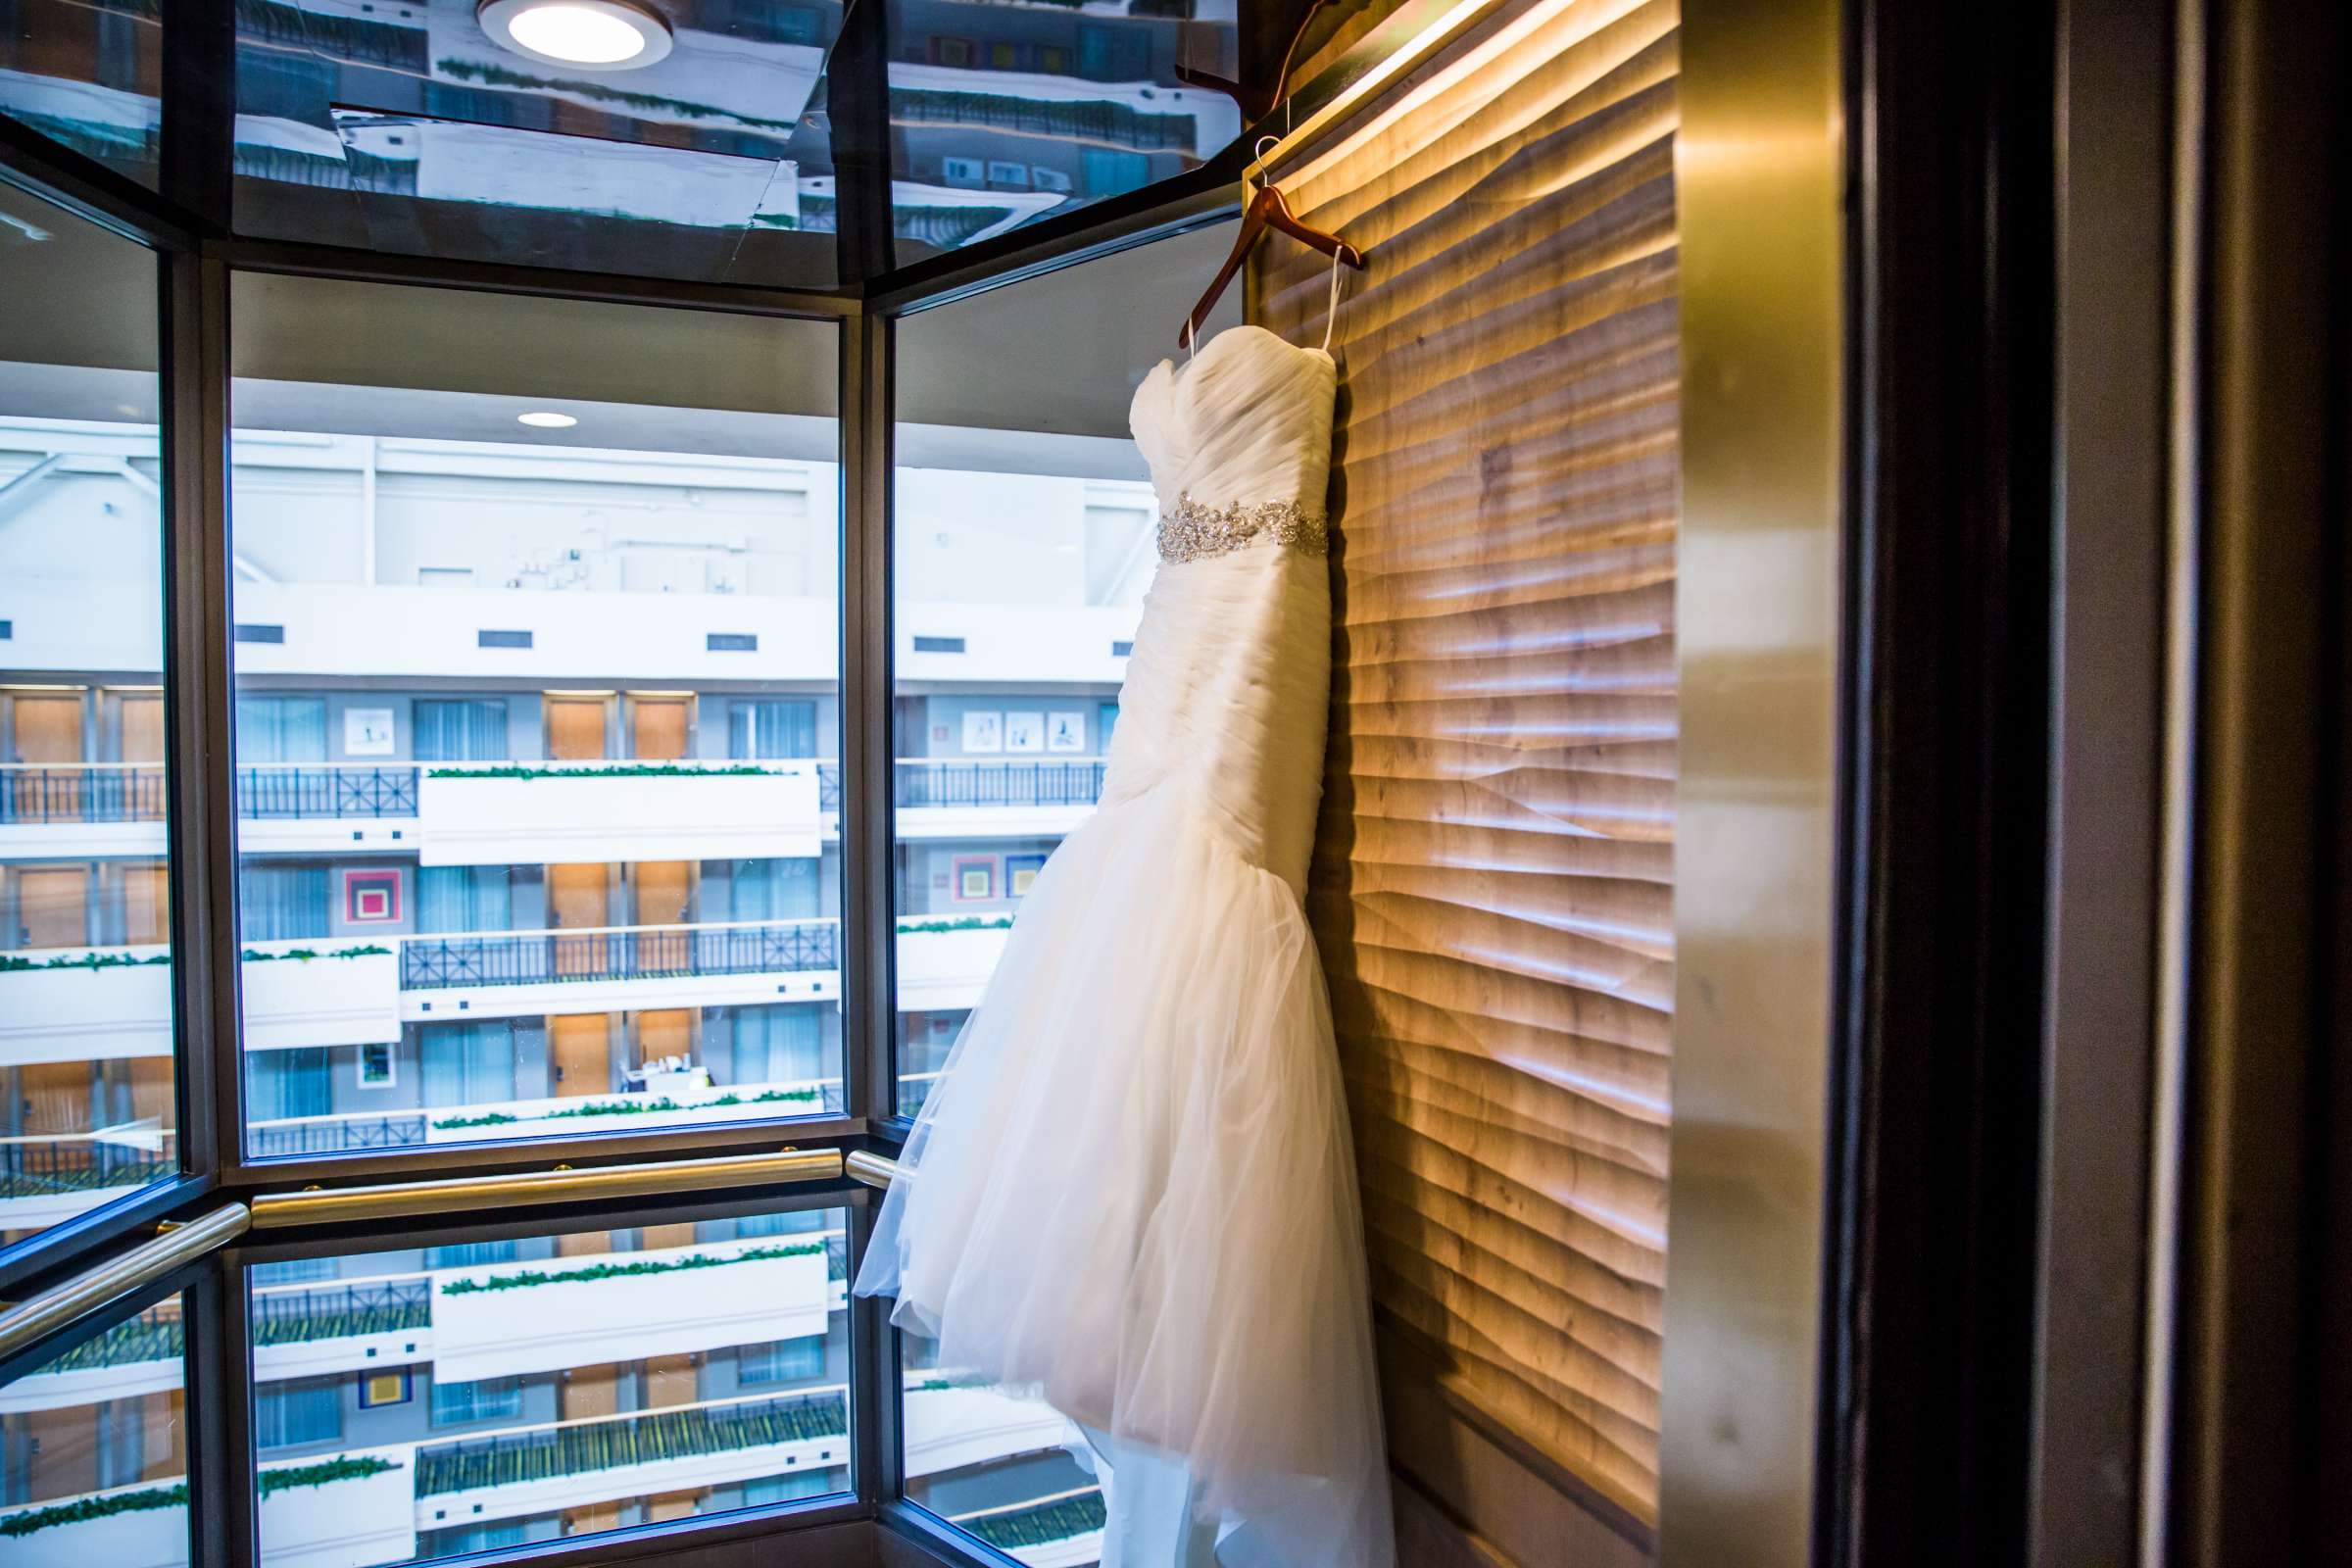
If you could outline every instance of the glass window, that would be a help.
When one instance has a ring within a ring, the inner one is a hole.
[[[819,1114],[841,1107],[839,821],[822,800],[839,725],[838,330],[827,324],[243,274],[235,279],[231,463],[243,1018],[252,1153],[308,1155],[530,1137],[567,1137]],[[339,48],[362,36],[409,44],[387,21],[338,30]],[[326,1071],[295,1067],[288,1051],[324,1053]]]
[[[940,1079],[965,1018],[986,988],[1018,911],[1063,838],[1093,814],[1109,768],[1111,724],[1155,565],[1158,505],[1127,416],[1137,385],[1167,351],[1180,302],[1161,315],[1133,309],[1137,300],[1188,301],[1230,249],[1232,228],[1221,225],[912,316],[900,324],[893,543],[896,1048],[900,1113],[915,1114]],[[1028,344],[1059,339],[1059,322],[1117,322],[1078,356],[1037,356]],[[1208,330],[1239,318],[1231,292]]]
[[[112,1564],[174,1565],[190,1561],[181,1300],[173,1296],[100,1332],[0,1388],[0,1562],[96,1567]]]
[[[1233,10],[1178,1],[1127,8],[996,5],[982,0],[889,0],[889,101],[892,128],[894,231],[901,265],[998,235],[1059,213],[1198,168],[1241,134],[1241,113],[1230,96],[1185,85],[1175,74],[1179,64],[1233,76],[1239,44]]]
[[[265,1490],[281,1465],[306,1464],[317,1477],[313,1509],[263,1496],[260,1526],[264,1562],[304,1560],[334,1537],[334,1561],[356,1567],[599,1532],[849,1489],[848,1324],[841,1247],[847,1211],[821,1207],[793,1215],[811,1229],[773,1233],[767,1216],[541,1235],[497,1244],[337,1255],[328,1277],[282,1284],[252,1278],[257,1432]],[[336,1379],[315,1375],[321,1365],[353,1368]],[[403,1378],[426,1396],[396,1397]]]
[[[157,422],[156,261],[152,253],[13,189],[0,185],[0,1243],[16,1242],[177,1172],[163,686],[163,497]],[[51,37],[67,7],[0,12],[0,52]],[[69,101],[98,63],[75,46],[58,50],[56,74],[39,91]],[[99,9],[70,30],[82,44],[108,31]],[[29,91],[30,78],[0,65],[0,91]],[[124,37],[155,30],[120,15]]]
[[[824,80],[843,6],[670,0],[661,9],[667,50],[635,60],[574,68],[526,53],[481,22],[472,0],[394,0],[358,4],[244,4],[236,8],[235,226],[241,232],[399,252],[673,277],[816,285],[835,282],[838,222]]]
[[[13,0],[0,14],[0,113],[152,188],[160,177],[163,7],[148,0]]]
[[[909,1334],[903,1337],[904,1383],[902,1414],[906,1497],[990,1544],[1028,1561],[1080,1564],[1094,1562],[1100,1551],[1104,1513],[1101,1475],[1108,1466],[1090,1453],[1082,1431],[1042,1401],[1017,1397],[938,1362],[933,1342]]]

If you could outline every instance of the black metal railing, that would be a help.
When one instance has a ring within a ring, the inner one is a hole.
[[[612,980],[675,978],[833,970],[840,966],[838,925],[830,920],[723,926],[409,938],[402,945],[402,987],[411,990]]]
[[[420,1498],[491,1487],[508,1486],[673,1459],[688,1459],[754,1447],[847,1437],[846,1397],[837,1388],[722,1405],[652,1410],[630,1416],[424,1446],[417,1450],[416,1495]],[[830,1464],[847,1465],[846,1443],[834,1449]],[[829,1462],[820,1456],[812,1468],[822,1468]]]
[[[172,1134],[165,1133],[165,1150],[154,1152],[114,1144],[81,1140],[0,1144],[0,1199],[24,1199],[144,1185],[178,1174],[178,1161],[171,1152]]]
[[[163,820],[166,805],[166,781],[163,766],[41,765],[11,766],[0,771],[0,823],[15,824],[134,822]]]
[[[307,766],[239,768],[237,779],[238,814],[243,819],[409,817],[416,814],[418,769],[412,765],[385,766]]]
[[[429,1280],[413,1278],[345,1285],[328,1284],[256,1293],[251,1304],[253,1342],[258,1346],[274,1346],[349,1338],[370,1334],[419,1331],[430,1325]]]
[[[1052,807],[1092,806],[1100,802],[1106,766],[1101,760],[1019,762],[902,760],[895,766],[895,804],[899,808],[950,807]]]
[[[335,1152],[422,1146],[426,1141],[426,1116],[419,1114],[326,1118],[256,1123],[249,1128],[248,1153],[258,1157]]]

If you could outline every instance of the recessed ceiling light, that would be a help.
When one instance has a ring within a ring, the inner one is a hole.
[[[542,63],[608,70],[637,69],[657,62],[669,54],[673,40],[668,21],[653,10],[622,0],[484,0],[477,8],[477,21],[487,35],[506,48]]]
[[[568,415],[547,411],[532,411],[517,416],[518,422],[535,428],[554,429],[570,428],[578,423],[577,418]]]

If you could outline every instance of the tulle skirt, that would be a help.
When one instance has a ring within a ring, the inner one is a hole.
[[[915,1173],[891,1188],[856,1289],[897,1297],[894,1322],[938,1341],[940,1364],[976,1371],[1120,1441],[1158,1452],[1192,1471],[1200,1518],[1227,1522],[1219,1560],[1233,1568],[1384,1568],[1393,1558],[1355,1176],[1322,974],[1296,890],[1220,840],[1213,817],[1172,780],[1141,797],[1107,805],[1057,849],[1027,897],[993,980],[956,1046],[901,1161]]]

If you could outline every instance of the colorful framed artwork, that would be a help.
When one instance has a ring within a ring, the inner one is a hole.
[[[996,858],[990,856],[974,857],[958,856],[955,861],[956,902],[987,902],[996,900]]]
[[[398,922],[401,918],[401,874],[396,868],[347,870],[343,873],[345,923],[358,925]]]
[[[413,1396],[413,1379],[410,1371],[404,1370],[365,1373],[359,1380],[359,1404],[363,1409],[407,1403]]]
[[[1007,896],[1016,899],[1025,898],[1030,892],[1048,858],[1046,854],[1030,854],[1008,855],[1004,857],[1004,868]]]
[[[363,1043],[359,1049],[357,1076],[358,1086],[363,1089],[378,1089],[394,1087],[397,1081],[396,1059],[390,1043]]]
[[[1029,754],[1042,752],[1045,748],[1045,716],[1042,712],[1013,710],[1004,713],[1004,744],[1005,752]]]

